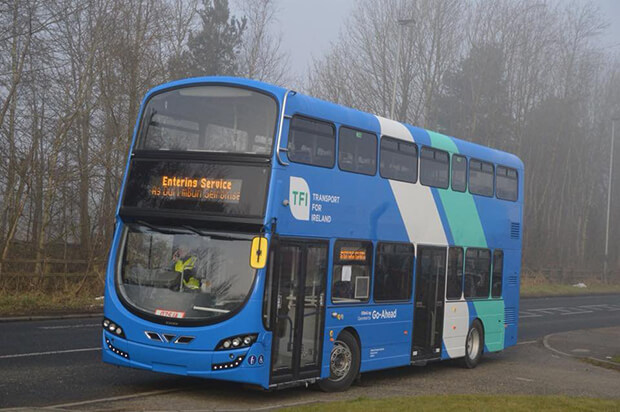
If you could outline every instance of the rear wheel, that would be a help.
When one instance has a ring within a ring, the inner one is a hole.
[[[462,360],[462,366],[471,369],[475,368],[479,362],[482,356],[484,344],[484,339],[482,326],[478,320],[475,320],[472,324],[467,335],[465,349],[465,356]]]
[[[349,331],[342,331],[335,342],[330,355],[330,377],[319,382],[320,389],[326,392],[332,392],[343,391],[350,387],[359,372],[360,364],[360,349],[356,339]]]

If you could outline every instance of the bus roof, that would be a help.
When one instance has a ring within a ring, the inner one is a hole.
[[[337,124],[366,129],[379,135],[382,133],[403,140],[414,141],[423,145],[429,146],[468,156],[497,163],[520,170],[524,169],[523,162],[516,155],[489,147],[415,126],[382,117],[300,93],[296,93],[294,97],[296,105],[305,109],[303,114],[329,121]],[[207,76],[183,79],[170,82],[157,86],[149,91],[144,98],[144,102],[152,95],[167,89],[195,84],[214,83],[237,85],[264,91],[276,98],[280,105],[288,89],[266,83],[243,78],[220,76]],[[386,133],[386,129],[391,132]]]

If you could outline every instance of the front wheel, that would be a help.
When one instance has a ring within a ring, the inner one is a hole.
[[[329,378],[323,380],[318,383],[320,389],[326,392],[332,392],[343,391],[349,388],[359,372],[360,364],[360,349],[356,339],[349,331],[342,331],[335,342],[330,355],[330,374]]]
[[[467,334],[465,350],[465,356],[462,360],[462,366],[469,369],[475,368],[479,362],[482,356],[484,344],[484,339],[482,326],[478,320],[475,320],[472,324]]]

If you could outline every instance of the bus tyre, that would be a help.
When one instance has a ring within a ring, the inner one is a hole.
[[[484,340],[483,329],[479,321],[475,320],[472,324],[467,334],[465,349],[465,356],[462,360],[462,366],[469,369],[475,368],[479,362],[482,356],[484,345]]]
[[[318,383],[319,388],[323,391],[328,392],[334,392],[343,391],[349,388],[357,376],[360,368],[360,364],[361,354],[359,346],[354,336],[349,331],[342,331],[335,342],[330,355],[330,374],[329,378],[323,380]]]

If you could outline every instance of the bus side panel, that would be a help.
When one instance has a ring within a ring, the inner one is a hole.
[[[444,316],[443,340],[442,359],[463,357],[465,354],[465,342],[470,323],[469,310],[467,302],[463,300],[461,301],[447,301],[445,305]]]
[[[401,304],[374,304],[370,306],[364,305],[353,307],[343,307],[332,305],[326,309],[326,328],[321,377],[325,378],[329,376],[329,369],[330,355],[333,345],[331,338],[335,341],[342,330],[349,327],[355,330],[359,336],[361,347],[361,372],[401,366],[410,364],[411,335],[413,318],[413,306],[410,302]]]
[[[494,300],[478,300],[468,301],[470,317],[470,325],[476,317],[481,320],[484,330],[484,352],[490,352],[499,351],[504,349],[504,302],[499,298]]]
[[[518,336],[519,299],[520,287],[521,254],[521,250],[504,250],[504,257],[503,294],[505,305],[505,336],[504,347],[516,345]]]

